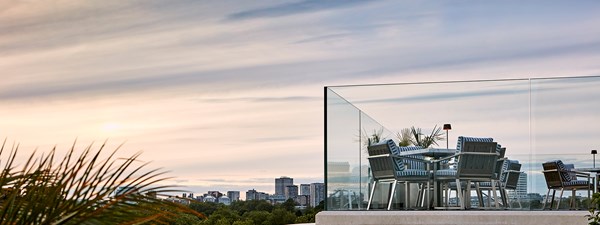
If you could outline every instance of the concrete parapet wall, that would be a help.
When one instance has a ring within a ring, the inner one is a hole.
[[[588,224],[585,216],[589,214],[587,211],[324,211],[316,214],[316,225],[443,225],[494,225],[498,224],[507,225],[529,225],[552,224],[584,225]]]

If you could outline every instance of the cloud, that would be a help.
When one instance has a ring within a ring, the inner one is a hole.
[[[265,102],[283,102],[287,103],[294,102],[317,101],[321,101],[322,99],[321,97],[307,96],[284,96],[280,97],[250,97],[228,98],[206,98],[194,99],[200,102],[215,103],[222,103],[245,102],[254,102],[258,103]]]
[[[231,21],[261,18],[279,17],[293,15],[303,13],[311,13],[325,10],[329,10],[362,4],[366,4],[373,0],[331,0],[327,1],[311,0],[303,0],[291,3],[287,3],[274,6],[242,11],[228,15],[225,19]]]

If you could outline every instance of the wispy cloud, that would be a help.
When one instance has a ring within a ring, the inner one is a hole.
[[[256,103],[265,102],[282,102],[287,103],[294,102],[317,101],[321,101],[322,99],[321,97],[309,96],[284,96],[280,97],[250,97],[228,98],[200,98],[195,100],[200,102],[217,103],[221,103],[244,102],[258,102]]]
[[[301,0],[301,1],[290,3],[286,3],[274,6],[242,11],[228,15],[226,20],[239,20],[261,18],[277,17],[286,16],[303,13],[316,12],[323,10],[329,10],[357,5],[358,4],[365,4],[373,0],[332,0],[328,1],[310,0]]]

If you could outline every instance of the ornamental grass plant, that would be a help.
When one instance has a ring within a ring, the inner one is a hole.
[[[185,212],[204,219],[203,215],[182,205],[166,201],[160,198],[168,193],[181,192],[173,186],[159,184],[169,179],[161,169],[149,169],[147,164],[139,160],[140,152],[126,158],[117,157],[118,148],[112,151],[105,151],[106,142],[97,148],[90,145],[78,153],[75,143],[61,160],[56,160],[55,148],[46,154],[31,153],[26,161],[18,160],[19,146],[15,144],[8,148],[5,140],[0,148],[0,208],[0,224],[160,224],[168,224],[174,216]]]

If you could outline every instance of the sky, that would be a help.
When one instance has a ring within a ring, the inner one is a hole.
[[[600,3],[596,1],[378,1],[338,0],[322,1],[306,0],[288,1],[94,0],[0,0],[0,135],[12,143],[20,143],[20,152],[48,151],[54,146],[63,153],[77,140],[76,146],[81,149],[92,143],[97,146],[106,141],[111,149],[124,143],[121,153],[129,155],[142,150],[141,159],[151,161],[151,165],[169,170],[175,184],[184,186],[192,192],[220,191],[253,189],[274,193],[274,179],[283,176],[293,177],[296,184],[323,182],[323,87],[331,85],[487,79],[600,75]]]

